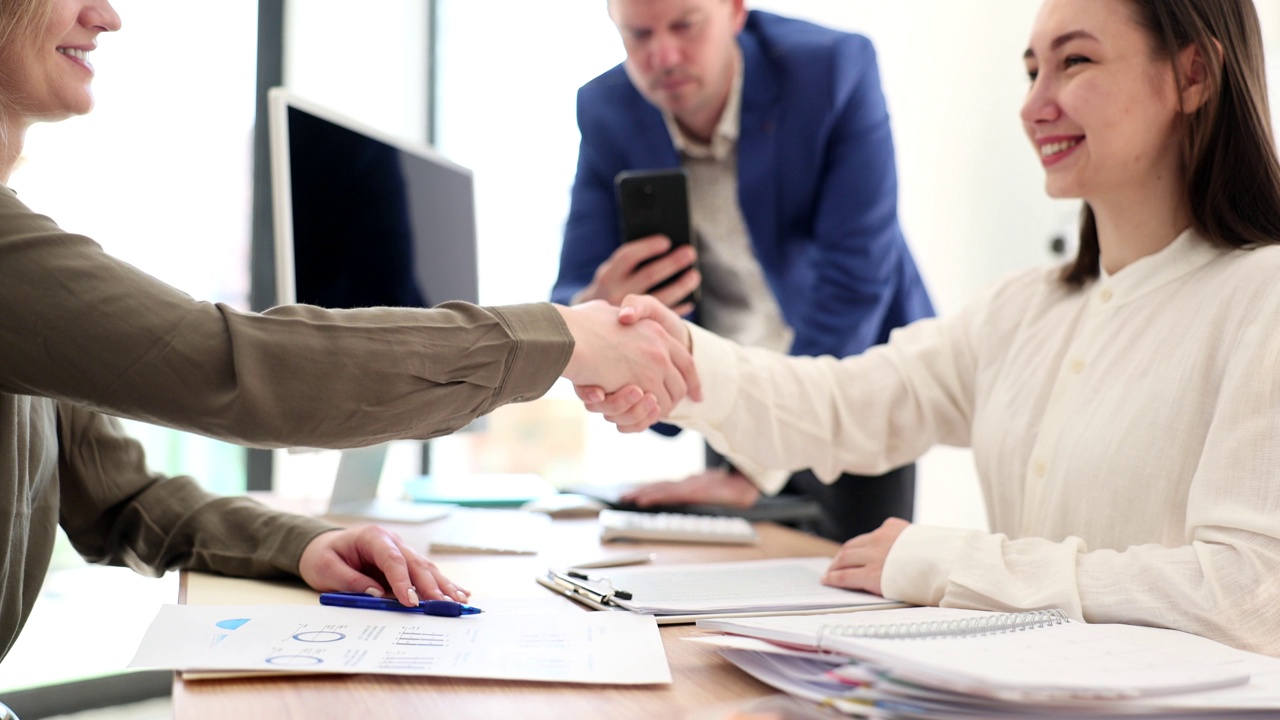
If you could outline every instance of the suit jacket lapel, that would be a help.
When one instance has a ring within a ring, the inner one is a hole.
[[[634,121],[637,127],[629,153],[631,160],[627,167],[635,169],[645,169],[679,167],[680,160],[660,111],[636,93],[637,102],[633,108],[635,115]]]
[[[776,147],[778,142],[779,88],[766,52],[748,28],[738,36],[744,64],[740,135],[737,150],[739,201],[757,254],[766,268],[772,267],[770,261],[777,251],[776,225],[778,197],[777,183],[780,174],[776,164]]]

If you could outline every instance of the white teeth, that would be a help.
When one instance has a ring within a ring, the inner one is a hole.
[[[87,56],[87,52],[79,49],[71,48],[58,48],[58,51],[63,54],[71,56],[83,61]]]
[[[1041,146],[1040,150],[1042,157],[1048,157],[1067,150],[1079,144],[1080,140],[1076,139],[1047,144]]]

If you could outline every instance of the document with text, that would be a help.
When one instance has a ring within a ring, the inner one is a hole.
[[[617,685],[669,684],[672,678],[654,618],[626,613],[558,613],[539,616],[536,623],[521,615],[484,614],[455,618],[339,607],[282,605],[212,606],[165,605],[150,626],[130,666],[188,671],[287,671],[293,673],[362,673],[458,677]]]

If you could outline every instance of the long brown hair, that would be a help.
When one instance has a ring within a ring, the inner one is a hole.
[[[1170,61],[1181,88],[1182,82],[1175,59],[1180,51],[1194,44],[1206,63],[1209,98],[1199,109],[1183,118],[1183,167],[1186,173],[1185,201],[1190,209],[1194,228],[1209,241],[1228,248],[1280,243],[1280,168],[1271,128],[1260,25],[1252,0],[1129,0],[1136,22],[1148,32],[1153,56]],[[1100,252],[1094,215],[1087,202],[1082,211],[1079,252],[1074,263],[1063,270],[1062,280],[1079,286],[1099,275]]]

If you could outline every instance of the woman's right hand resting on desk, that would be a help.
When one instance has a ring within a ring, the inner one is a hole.
[[[844,543],[822,579],[822,583],[830,586],[882,595],[882,576],[887,556],[900,535],[911,525],[910,521],[890,516],[876,530],[854,537]]]
[[[382,597],[389,588],[398,601],[407,607],[417,606],[419,600],[452,600],[465,603],[469,597],[469,592],[450,581],[434,564],[408,545],[397,535],[376,525],[325,532],[315,537],[304,550],[299,563],[299,575],[313,589],[323,592],[331,591],[365,593]]]

